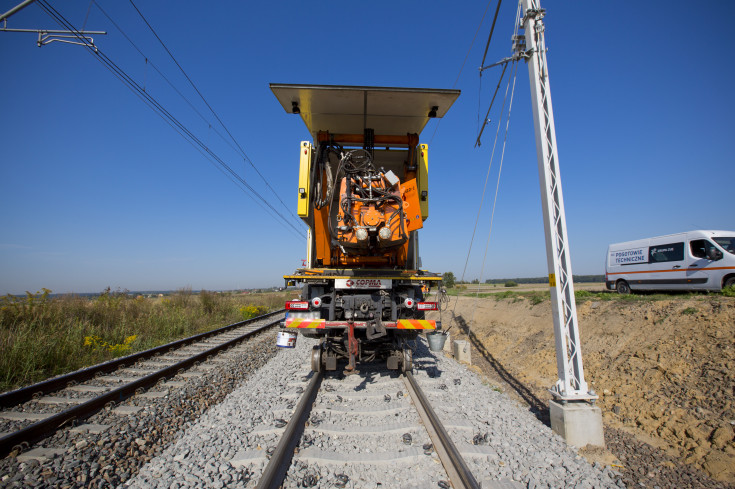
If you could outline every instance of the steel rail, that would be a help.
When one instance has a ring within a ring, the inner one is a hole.
[[[90,379],[99,373],[111,372],[127,364],[133,364],[139,360],[149,358],[172,349],[216,335],[284,312],[284,309],[222,327],[208,332],[202,333],[143,351],[73,372],[15,390],[0,394],[0,408],[11,407],[32,399],[35,394],[44,395],[65,388],[71,382],[78,382]]]
[[[253,335],[280,323],[280,319],[278,319],[226,342],[141,378],[60,413],[51,416],[5,436],[0,439],[0,457],[6,456],[17,447],[34,443],[48,436],[72,420],[85,418],[112,402],[119,402],[135,394],[137,390],[153,385],[161,379],[175,375],[179,371],[205,359],[209,356],[228,348]]]
[[[407,387],[434,444],[438,454],[454,488],[459,489],[480,489],[480,486],[470,471],[429,402],[425,395],[414,378],[411,372],[405,372],[405,378]]]
[[[315,372],[287,426],[283,435],[276,448],[255,489],[278,489],[282,485],[294,454],[294,450],[303,433],[306,421],[310,413],[323,378],[323,372]]]

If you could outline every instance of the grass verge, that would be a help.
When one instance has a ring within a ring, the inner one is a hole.
[[[71,295],[51,299],[48,288],[36,294],[27,293],[25,298],[7,296],[0,299],[0,392],[16,388],[111,359],[257,316],[283,307],[286,293],[270,293],[239,295],[203,291],[195,295],[190,289],[182,289],[167,297],[159,298],[131,297],[127,293],[106,291],[93,299]]]

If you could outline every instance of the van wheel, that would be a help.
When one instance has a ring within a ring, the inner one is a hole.
[[[624,295],[629,294],[631,291],[629,284],[625,281],[623,280],[619,280],[616,285],[616,289],[619,294]]]
[[[730,287],[735,288],[735,277],[730,277],[724,282],[723,287],[723,288],[727,288]]]

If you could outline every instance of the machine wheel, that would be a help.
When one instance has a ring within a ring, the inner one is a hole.
[[[412,352],[410,348],[404,348],[402,352],[402,360],[401,371],[404,373],[412,371],[413,366],[412,361]]]
[[[726,279],[723,285],[723,289],[728,287],[735,288],[735,277],[730,277]]]
[[[322,355],[323,351],[320,344],[312,348],[311,363],[311,367],[312,371],[316,372],[320,372],[322,369]]]
[[[616,289],[619,294],[624,295],[629,294],[631,291],[629,284],[625,281],[621,280],[616,283]]]

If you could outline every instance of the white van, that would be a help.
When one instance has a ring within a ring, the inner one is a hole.
[[[609,245],[606,261],[606,288],[626,294],[633,290],[720,290],[724,287],[735,286],[735,231],[697,230],[693,231]]]

